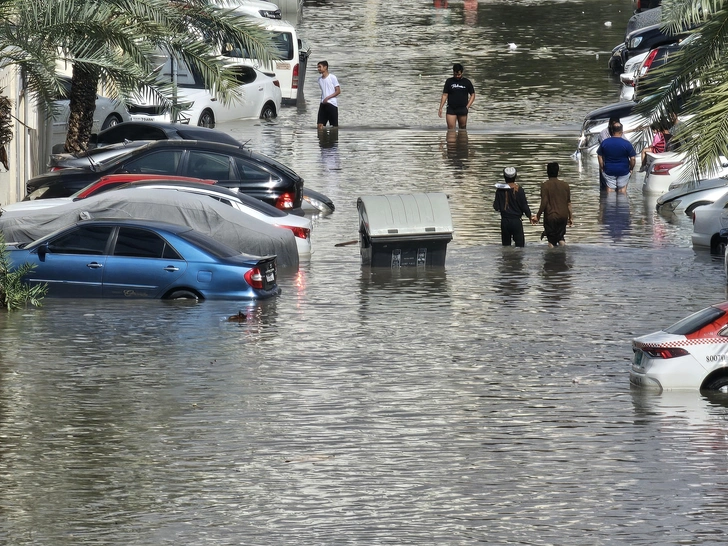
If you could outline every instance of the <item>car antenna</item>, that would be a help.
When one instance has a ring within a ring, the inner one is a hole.
[[[248,145],[248,143],[253,139],[249,139],[245,141],[246,142],[241,143],[241,148],[243,148]]]

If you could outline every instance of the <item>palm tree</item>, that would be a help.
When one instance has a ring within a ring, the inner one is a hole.
[[[108,97],[126,102],[139,90],[158,98],[162,103],[170,104],[173,92],[171,85],[157,80],[150,60],[155,52],[162,51],[175,56],[198,70],[209,89],[213,89],[220,100],[226,103],[241,98],[236,93],[234,73],[223,65],[219,55],[225,43],[231,43],[247,49],[256,57],[266,60],[273,58],[270,41],[264,32],[247,18],[204,0],[14,0],[0,0],[0,49],[7,52],[2,63],[18,65],[22,69],[28,88],[49,113],[53,111],[53,100],[62,89],[56,69],[59,63],[72,66],[72,84],[69,99],[70,114],[66,144],[66,151],[85,151],[91,133],[97,88],[102,80]]]
[[[727,0],[675,0],[662,4],[663,25],[675,34],[686,28],[692,28],[693,36],[669,62],[655,70],[652,88],[657,90],[640,103],[639,111],[650,116],[652,121],[669,120],[673,114],[689,118],[681,124],[679,132],[674,138],[679,142],[680,148],[693,160],[694,176],[700,171],[707,173],[713,171],[720,155],[728,156],[728,65],[724,62],[728,51],[728,9]]]

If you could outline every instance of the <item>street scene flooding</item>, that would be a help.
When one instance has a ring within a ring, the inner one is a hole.
[[[314,220],[312,257],[295,273],[282,273],[280,297],[260,302],[71,301],[46,299],[42,307],[0,314],[0,543],[10,545],[239,545],[404,544],[669,545],[725,543],[728,479],[728,399],[687,392],[653,394],[630,389],[631,340],[727,298],[723,258],[691,248],[691,220],[682,213],[661,217],[641,188],[641,174],[633,175],[627,195],[599,196],[597,159],[573,156],[584,114],[619,99],[619,81],[607,71],[608,53],[621,40],[633,7],[630,0],[492,2],[404,0],[305,0],[301,12],[286,14],[311,48],[303,100],[273,120],[217,125],[262,152],[283,161],[336,203],[335,213]],[[454,230],[443,268],[371,269],[360,265],[357,201],[360,196],[442,191],[448,195]],[[526,248],[502,247],[493,198],[504,167],[514,166],[535,212],[548,161],[561,164],[560,177],[571,184],[575,225],[567,230],[565,248],[549,249],[539,227],[525,224]],[[453,61],[462,63],[477,92],[466,131],[448,132],[436,109]],[[325,59],[341,84],[339,130],[316,130],[319,95],[315,62]],[[228,320],[242,310],[246,320]]]

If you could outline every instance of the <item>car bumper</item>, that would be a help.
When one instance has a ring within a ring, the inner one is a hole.
[[[669,359],[651,358],[644,354],[642,359],[634,358],[630,373],[630,384],[634,387],[650,390],[698,390],[707,374],[705,368],[692,356],[687,356]]]

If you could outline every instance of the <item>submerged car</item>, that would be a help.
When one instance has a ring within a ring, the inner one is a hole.
[[[246,255],[186,226],[134,219],[102,219],[77,222],[34,242],[7,246],[7,253],[12,265],[32,264],[33,268],[23,279],[31,285],[46,284],[50,297],[95,298],[220,299],[263,299],[279,294],[275,256],[257,257]]]
[[[126,173],[136,174],[173,175],[216,180],[219,185],[237,189],[242,192],[251,195],[287,212],[299,210],[302,204],[304,180],[290,168],[267,156],[255,152],[241,145],[237,147],[214,142],[179,140],[162,140],[148,143],[141,147],[100,163],[91,169],[69,168],[43,174],[28,180],[26,187],[28,194],[42,188],[48,188],[40,198],[66,197],[106,175]]]
[[[65,141],[68,128],[68,121],[70,113],[70,106],[71,78],[61,77],[60,81],[62,88],[60,94],[54,102],[55,111],[53,116],[52,127],[51,146],[57,146],[62,149],[65,145]],[[130,119],[127,109],[121,102],[97,95],[93,117],[93,131],[100,131],[114,126]]]
[[[693,227],[693,231],[691,239],[694,248],[707,248],[713,253],[723,254],[728,243],[728,239],[723,231],[728,225],[728,192],[711,204],[695,207],[692,213]]]
[[[635,112],[636,102],[632,101],[622,101],[593,110],[585,116],[577,146],[577,152],[587,155],[596,155],[599,144],[599,133],[607,127],[610,118],[614,117],[619,118],[627,135],[638,153],[644,145],[644,134],[639,128],[649,126],[649,121],[643,116]]]
[[[656,202],[656,208],[657,212],[665,212],[669,213],[680,209],[684,210],[686,215],[691,216],[694,209],[700,206],[711,204],[728,192],[728,176],[722,177],[700,180],[692,184],[684,184],[676,187],[661,195]]]
[[[31,242],[81,219],[126,217],[153,220],[162,219],[167,222],[185,225],[208,235],[240,252],[257,256],[276,255],[278,267],[298,269],[299,257],[294,235],[291,230],[271,225],[236,209],[208,197],[164,190],[128,188],[121,192],[109,191],[78,201],[42,210],[5,212],[0,218],[0,230],[4,232],[6,242]]]
[[[636,387],[659,390],[697,389],[715,391],[728,389],[728,301],[697,312],[662,330],[632,340],[633,358],[630,374],[630,383]]]
[[[265,73],[251,66],[239,65],[231,67],[238,85],[236,90],[240,95],[240,99],[226,103],[217,99],[215,95],[206,87],[201,75],[181,61],[177,67],[179,111],[177,122],[209,128],[214,128],[218,122],[255,118],[270,119],[277,117],[282,100],[280,82],[272,73]],[[140,96],[127,106],[132,121],[172,121],[172,106],[161,104],[152,98]],[[167,59],[162,65],[160,76],[168,81],[172,74],[171,60]]]
[[[719,177],[728,175],[728,159],[721,156],[712,169],[706,172],[694,173],[693,164],[685,152],[667,151],[660,153],[647,152],[646,159],[648,166],[643,183],[643,192],[650,194],[662,194],[685,184],[694,183],[698,180]]]

